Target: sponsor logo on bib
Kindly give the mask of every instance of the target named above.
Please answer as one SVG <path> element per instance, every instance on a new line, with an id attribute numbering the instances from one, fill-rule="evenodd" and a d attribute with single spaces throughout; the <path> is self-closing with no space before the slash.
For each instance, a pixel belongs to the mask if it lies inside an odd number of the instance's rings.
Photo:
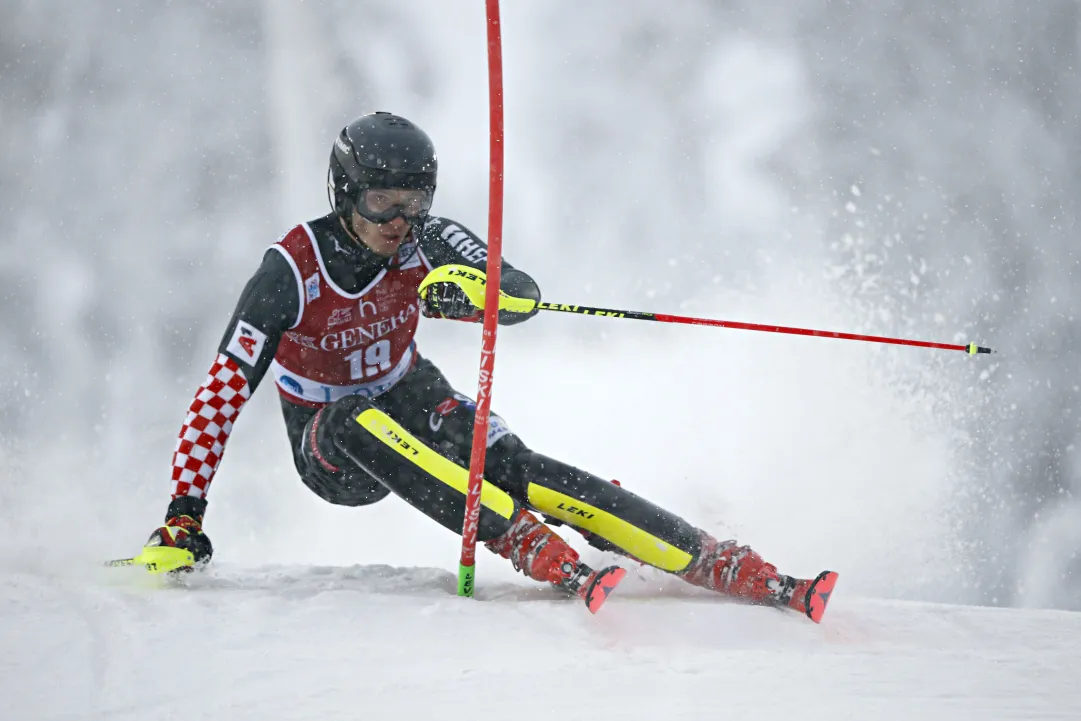
<path id="1" fill-rule="evenodd" d="M 305 289 L 306 301 L 309 303 L 320 297 L 320 288 L 319 275 L 317 272 L 305 280 Z"/>

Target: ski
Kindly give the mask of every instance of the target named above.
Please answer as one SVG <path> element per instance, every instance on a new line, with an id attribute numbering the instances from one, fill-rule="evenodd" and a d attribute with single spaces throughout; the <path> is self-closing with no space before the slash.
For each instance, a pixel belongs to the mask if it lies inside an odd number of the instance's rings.
<path id="1" fill-rule="evenodd" d="M 180 548 L 164 546 L 149 546 L 144 548 L 140 554 L 132 558 L 111 560 L 104 563 L 106 567 L 142 566 L 149 572 L 153 574 L 164 574 L 183 569 L 188 571 L 194 567 L 194 558 L 190 551 Z"/>
<path id="2" fill-rule="evenodd" d="M 592 580 L 581 593 L 583 599 L 590 613 L 596 614 L 605 603 L 611 593 L 627 574 L 626 570 L 617 566 L 610 566 L 596 572 Z"/>
<path id="3" fill-rule="evenodd" d="M 815 623 L 820 623 L 830 599 L 838 578 L 838 573 L 830 571 L 822 571 L 810 584 L 806 592 L 804 603 L 806 615 Z"/>

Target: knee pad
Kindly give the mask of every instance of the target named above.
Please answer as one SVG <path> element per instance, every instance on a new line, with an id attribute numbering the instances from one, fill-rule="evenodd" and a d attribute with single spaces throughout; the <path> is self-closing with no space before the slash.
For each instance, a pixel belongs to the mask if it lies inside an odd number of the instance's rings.
<path id="1" fill-rule="evenodd" d="M 340 449 L 341 440 L 346 423 L 366 409 L 373 406 L 370 400 L 355 396 L 350 396 L 339 400 L 319 410 L 306 424 L 301 446 L 303 456 L 307 465 L 311 468 L 318 468 L 330 473 L 336 473 L 349 463 L 349 459 Z"/>
<path id="2" fill-rule="evenodd" d="M 306 468 L 300 475 L 302 482 L 320 498 L 332 504 L 351 507 L 370 505 L 381 500 L 390 494 L 390 489 L 385 486 L 362 470 L 355 468 L 344 469 L 337 473 L 330 473 L 317 468 Z"/>
<path id="3" fill-rule="evenodd" d="M 371 405 L 367 399 L 347 397 L 321 409 L 309 419 L 304 429 L 297 466 L 303 483 L 321 498 L 336 505 L 359 506 L 374 503 L 388 496 L 391 490 L 350 460 L 339 448 L 336 438 L 340 437 L 345 423 Z"/>

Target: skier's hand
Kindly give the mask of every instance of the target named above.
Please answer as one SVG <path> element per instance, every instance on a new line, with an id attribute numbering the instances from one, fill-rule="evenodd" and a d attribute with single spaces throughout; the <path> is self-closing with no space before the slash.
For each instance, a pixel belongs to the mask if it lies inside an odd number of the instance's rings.
<path id="1" fill-rule="evenodd" d="M 420 304 L 422 313 L 427 317 L 443 318 L 471 322 L 476 322 L 482 319 L 483 315 L 482 311 L 472 303 L 464 289 L 454 282 L 434 282 L 420 289 Z"/>
<path id="2" fill-rule="evenodd" d="M 437 317 L 476 322 L 482 319 L 485 302 L 487 279 L 483 271 L 464 265 L 443 265 L 432 270 L 418 288 L 422 313 L 427 317 Z M 500 322 L 504 322 L 504 315 L 526 317 L 535 314 L 540 295 L 533 281 L 523 274 L 517 273 L 528 281 L 536 297 L 515 297 L 500 289 L 499 298 Z"/>
<path id="3" fill-rule="evenodd" d="M 207 564 L 212 557 L 213 549 L 210 539 L 202 530 L 201 525 L 206 506 L 206 500 L 183 496 L 172 501 L 166 514 L 165 524 L 154 531 L 144 546 L 150 547 L 161 546 L 181 548 L 191 553 L 197 566 Z"/>

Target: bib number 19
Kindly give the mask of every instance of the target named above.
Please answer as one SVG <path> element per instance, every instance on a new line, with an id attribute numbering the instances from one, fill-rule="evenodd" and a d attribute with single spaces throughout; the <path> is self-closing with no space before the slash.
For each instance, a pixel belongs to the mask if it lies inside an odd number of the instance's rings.
<path id="1" fill-rule="evenodd" d="M 350 366 L 350 377 L 355 380 L 371 377 L 386 371 L 391 367 L 390 358 L 390 352 L 391 348 L 389 340 L 384 339 L 364 348 L 359 349 L 347 356 Z"/>

